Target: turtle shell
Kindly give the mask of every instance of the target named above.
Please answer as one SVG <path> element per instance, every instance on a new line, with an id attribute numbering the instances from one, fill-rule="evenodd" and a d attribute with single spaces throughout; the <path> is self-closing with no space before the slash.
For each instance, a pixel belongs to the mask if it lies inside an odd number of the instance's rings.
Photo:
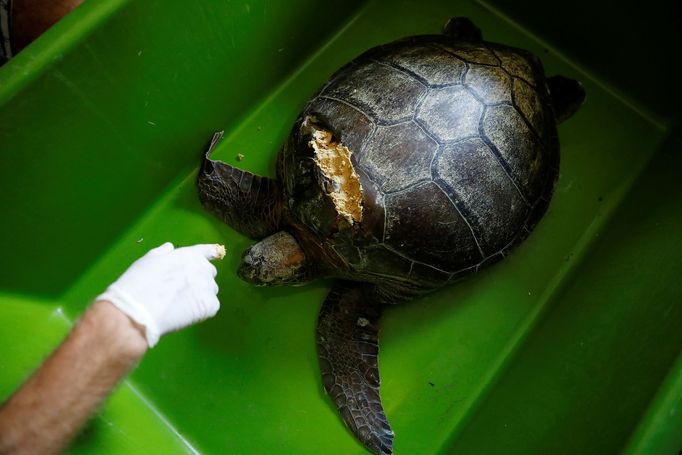
<path id="1" fill-rule="evenodd" d="M 304 108 L 280 157 L 280 174 L 293 215 L 339 257 L 338 276 L 378 282 L 410 283 L 413 288 L 438 286 L 499 259 L 530 232 L 545 211 L 558 173 L 559 155 L 555 120 L 541 62 L 527 51 L 491 43 L 458 42 L 444 36 L 418 36 L 373 48 L 339 70 Z M 349 227 L 341 223 L 312 158 L 314 152 L 301 125 L 312 116 L 352 152 L 351 160 L 363 189 L 363 220 Z"/>

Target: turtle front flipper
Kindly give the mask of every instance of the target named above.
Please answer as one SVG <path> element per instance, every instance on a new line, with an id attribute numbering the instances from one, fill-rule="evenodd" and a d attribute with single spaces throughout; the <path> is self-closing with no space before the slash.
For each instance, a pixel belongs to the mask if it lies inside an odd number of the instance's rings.
<path id="1" fill-rule="evenodd" d="M 279 231 L 282 214 L 282 193 L 280 185 L 276 180 L 255 175 L 249 172 L 241 170 L 221 161 L 211 160 L 209 156 L 222 137 L 223 132 L 215 133 L 205 156 L 198 178 L 199 198 L 206 209 L 214 214 L 238 231 L 249 237 L 259 239 Z"/>
<path id="2" fill-rule="evenodd" d="M 324 388 L 336 405 L 345 423 L 355 435 L 368 449 L 377 454 L 391 454 L 394 436 L 383 409 L 379 392 L 380 380 L 378 370 L 378 322 L 381 311 L 374 298 L 374 285 L 358 283 L 343 282 L 336 285 L 328 295 L 321 309 L 318 320 L 317 335 L 318 354 Z"/>

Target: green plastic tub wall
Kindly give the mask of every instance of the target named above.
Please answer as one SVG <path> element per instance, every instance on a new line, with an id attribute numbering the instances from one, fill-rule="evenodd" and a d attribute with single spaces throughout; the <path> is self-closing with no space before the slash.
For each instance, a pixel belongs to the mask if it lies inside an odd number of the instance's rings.
<path id="1" fill-rule="evenodd" d="M 583 81 L 589 98 L 578 114 L 559 128 L 562 147 L 561 175 L 548 214 L 528 240 L 506 260 L 471 279 L 414 302 L 387 310 L 382 320 L 381 349 L 382 396 L 396 435 L 396 454 L 466 453 L 677 453 L 682 442 L 682 201 L 679 184 L 682 154 L 670 103 L 680 95 L 659 85 L 675 82 L 661 64 L 652 67 L 646 56 L 666 56 L 665 39 L 650 47 L 665 27 L 638 24 L 637 11 L 598 9 L 586 1 L 571 4 L 453 1 L 392 2 L 383 0 L 319 2 L 88 0 L 0 70 L 0 398 L 5 399 L 56 345 L 92 298 L 148 249 L 170 239 L 177 245 L 218 241 L 228 246 L 228 258 L 218 265 L 222 309 L 215 319 L 162 339 L 72 445 L 72 452 L 124 454 L 173 453 L 365 453 L 343 425 L 321 387 L 314 342 L 316 314 L 331 282 L 292 288 L 257 289 L 240 282 L 235 275 L 240 253 L 251 242 L 201 210 L 194 183 L 202 150 L 215 130 L 227 131 L 215 155 L 251 170 L 273 176 L 275 157 L 300 108 L 336 68 L 371 46 L 411 34 L 439 32 L 448 16 L 469 16 L 482 28 L 487 39 L 530 49 L 541 57 L 549 74 L 559 73 Z M 598 22 L 612 17 L 622 27 L 620 38 L 614 36 Z"/>

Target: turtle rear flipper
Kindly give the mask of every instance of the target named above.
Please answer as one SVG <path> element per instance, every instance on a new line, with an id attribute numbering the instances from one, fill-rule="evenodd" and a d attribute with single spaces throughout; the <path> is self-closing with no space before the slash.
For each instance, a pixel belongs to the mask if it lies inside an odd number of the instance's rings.
<path id="1" fill-rule="evenodd" d="M 556 118 L 557 123 L 561 123 L 572 116 L 584 102 L 586 95 L 585 91 L 582 85 L 579 81 L 564 77 L 565 76 L 557 75 L 547 78 L 547 84 L 550 94 L 552 103 Z"/>
<path id="2" fill-rule="evenodd" d="M 449 19 L 444 27 L 443 34 L 459 41 L 478 42 L 483 41 L 482 32 L 468 17 L 453 17 Z"/>
<path id="3" fill-rule="evenodd" d="M 221 161 L 211 160 L 209 156 L 222 137 L 223 132 L 214 133 L 210 146 L 205 154 L 204 159 L 198 178 L 199 198 L 206 209 L 213 213 L 235 229 L 249 237 L 259 239 L 272 234 L 280 230 L 280 223 L 282 215 L 281 188 L 276 180 L 255 175 L 249 172 L 241 170 Z"/>
<path id="4" fill-rule="evenodd" d="M 318 354 L 324 388 L 336 405 L 345 423 L 360 441 L 373 453 L 382 455 L 391 454 L 394 434 L 387 420 L 381 401 L 379 391 L 380 382 L 378 370 L 378 322 L 381 311 L 374 301 L 374 286 L 360 283 L 342 282 L 334 287 L 327 297 L 321 309 L 318 321 L 317 334 Z"/>

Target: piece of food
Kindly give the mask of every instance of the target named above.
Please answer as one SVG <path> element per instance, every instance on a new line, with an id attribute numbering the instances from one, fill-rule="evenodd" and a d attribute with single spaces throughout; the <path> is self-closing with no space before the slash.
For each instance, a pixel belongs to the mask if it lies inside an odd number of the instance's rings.
<path id="1" fill-rule="evenodd" d="M 216 249 L 216 252 L 215 259 L 220 260 L 221 260 L 225 257 L 226 253 L 225 245 L 217 244 L 215 245 Z"/>

